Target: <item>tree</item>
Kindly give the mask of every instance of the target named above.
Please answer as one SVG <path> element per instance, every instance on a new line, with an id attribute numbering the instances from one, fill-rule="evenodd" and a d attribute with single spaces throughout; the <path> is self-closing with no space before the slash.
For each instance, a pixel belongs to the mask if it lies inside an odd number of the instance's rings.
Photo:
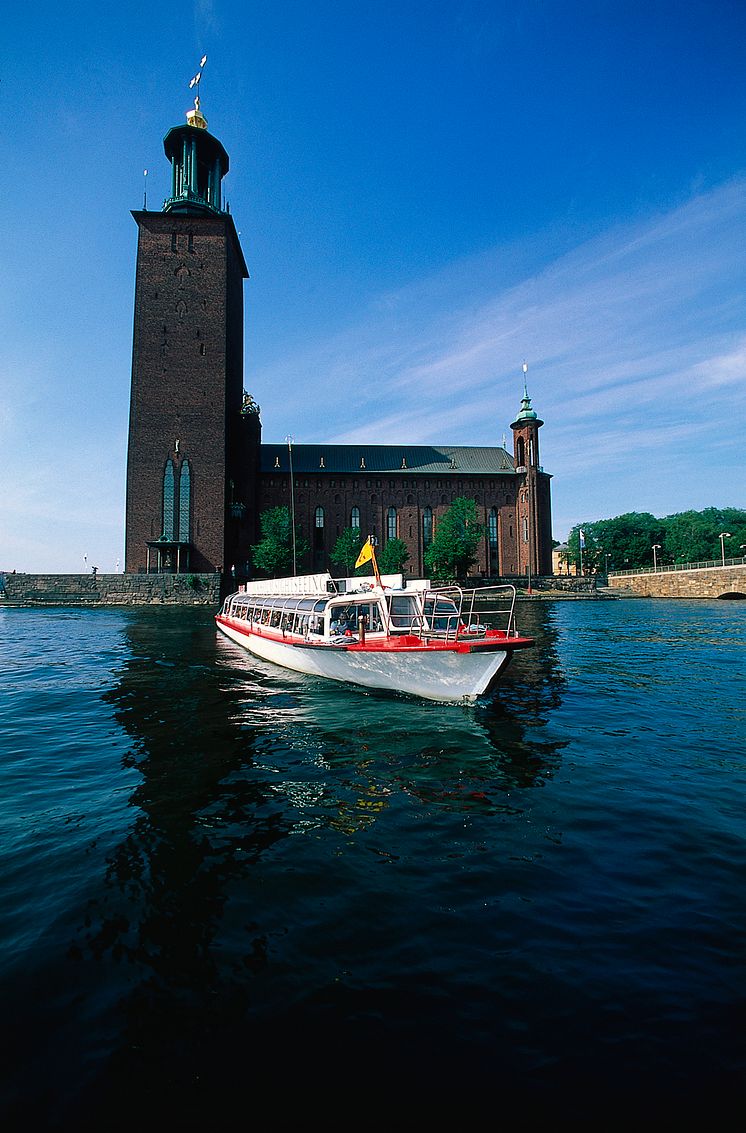
<path id="1" fill-rule="evenodd" d="M 405 563 L 409 558 L 409 552 L 406 543 L 399 538 L 391 538 L 387 542 L 380 555 L 376 556 L 380 574 L 397 574 L 401 572 Z"/>
<path id="2" fill-rule="evenodd" d="M 568 558 L 571 563 L 580 564 L 579 531 L 583 531 L 585 543 L 582 555 L 584 573 L 602 572 L 607 569 L 630 570 L 664 564 L 719 560 L 721 556 L 720 533 L 729 532 L 731 538 L 724 540 L 726 557 L 742 556 L 741 545 L 746 546 L 746 511 L 734 508 L 707 508 L 700 512 L 687 511 L 659 519 L 648 513 L 628 513 L 612 518 L 584 523 L 573 528 L 568 538 Z"/>
<path id="3" fill-rule="evenodd" d="M 355 568 L 355 564 L 363 542 L 363 536 L 360 528 L 351 527 L 344 529 L 337 539 L 331 554 L 331 562 L 342 568 L 346 576 L 351 576 Z"/>
<path id="4" fill-rule="evenodd" d="M 292 532 L 289 509 L 281 505 L 263 512 L 260 517 L 261 540 L 252 547 L 252 559 L 255 570 L 268 577 L 280 577 L 290 575 L 293 569 L 293 555 Z M 300 528 L 296 527 L 296 564 L 306 557 L 309 550 L 308 542 L 300 535 Z"/>
<path id="5" fill-rule="evenodd" d="M 734 508 L 707 508 L 700 512 L 689 511 L 672 515 L 663 520 L 666 527 L 666 546 L 674 562 L 689 562 L 719 560 L 721 556 L 720 533 L 728 532 L 730 536 L 724 540 L 723 549 L 727 558 L 743 556 L 740 546 L 746 544 L 746 511 Z"/>
<path id="6" fill-rule="evenodd" d="M 443 580 L 464 577 L 477 556 L 477 549 L 485 533 L 484 525 L 477 522 L 476 500 L 459 497 L 452 504 L 437 524 L 433 539 L 425 552 L 424 559 L 426 569 L 431 576 Z"/>

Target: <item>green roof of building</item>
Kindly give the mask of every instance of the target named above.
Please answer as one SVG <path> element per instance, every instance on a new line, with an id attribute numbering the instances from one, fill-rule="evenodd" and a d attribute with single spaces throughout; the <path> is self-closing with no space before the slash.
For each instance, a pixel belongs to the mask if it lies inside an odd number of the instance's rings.
<path id="1" fill-rule="evenodd" d="M 512 458 L 503 447 L 477 447 L 382 445 L 292 444 L 293 472 L 306 474 L 333 473 L 384 473 L 470 475 L 513 474 L 515 470 Z M 289 452 L 287 443 L 271 444 L 261 443 L 261 471 L 268 474 L 274 471 L 289 472 Z"/>

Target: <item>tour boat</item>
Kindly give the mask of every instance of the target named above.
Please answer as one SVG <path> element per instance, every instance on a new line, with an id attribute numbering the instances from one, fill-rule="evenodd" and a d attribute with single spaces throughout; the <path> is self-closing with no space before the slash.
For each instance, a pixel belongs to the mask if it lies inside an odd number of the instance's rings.
<path id="1" fill-rule="evenodd" d="M 438 701 L 473 701 L 490 690 L 517 650 L 532 646 L 535 641 L 517 634 L 515 623 L 515 587 L 508 585 L 463 588 L 459 586 L 431 587 L 429 580 L 404 580 L 402 575 L 380 576 L 336 578 L 327 573 L 247 583 L 225 600 L 216 620 L 219 630 L 260 658 L 294 671 L 377 689 L 386 689 Z"/>

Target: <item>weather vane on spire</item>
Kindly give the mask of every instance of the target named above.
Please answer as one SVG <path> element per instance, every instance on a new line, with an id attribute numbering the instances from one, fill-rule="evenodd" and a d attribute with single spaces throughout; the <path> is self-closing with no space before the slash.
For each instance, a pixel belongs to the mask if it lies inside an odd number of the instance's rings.
<path id="1" fill-rule="evenodd" d="M 199 111 L 200 107 L 199 85 L 202 76 L 202 72 L 207 60 L 207 56 L 206 54 L 201 57 L 198 71 L 189 84 L 189 90 L 196 86 L 195 106 L 195 110 Z"/>

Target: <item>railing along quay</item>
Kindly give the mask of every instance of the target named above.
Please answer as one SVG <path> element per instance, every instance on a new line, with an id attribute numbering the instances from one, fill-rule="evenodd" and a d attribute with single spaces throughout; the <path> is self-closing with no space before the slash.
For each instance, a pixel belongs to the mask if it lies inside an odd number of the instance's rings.
<path id="1" fill-rule="evenodd" d="M 624 570 L 609 568 L 609 575 L 616 577 L 645 574 L 656 574 L 707 569 L 714 569 L 732 566 L 740 566 L 746 564 L 746 557 L 736 557 L 734 558 L 726 558 L 724 563 L 722 559 L 688 563 L 680 563 L 661 565 L 654 567 L 642 567 Z"/>

